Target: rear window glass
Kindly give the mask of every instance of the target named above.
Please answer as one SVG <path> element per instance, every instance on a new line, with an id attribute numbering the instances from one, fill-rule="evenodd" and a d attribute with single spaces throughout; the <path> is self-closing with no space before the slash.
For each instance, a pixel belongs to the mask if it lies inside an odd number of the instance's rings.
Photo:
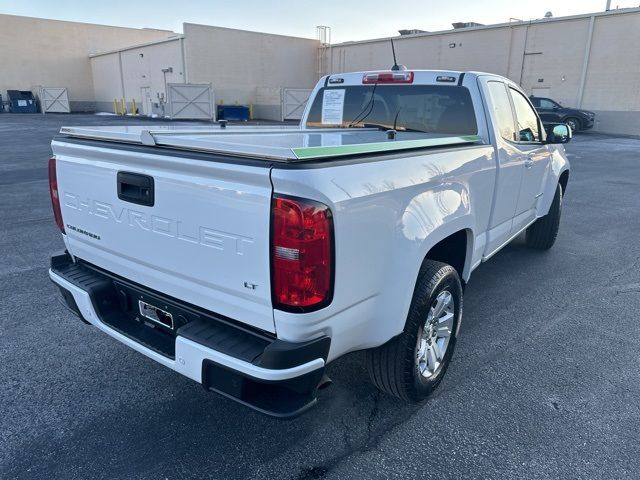
<path id="1" fill-rule="evenodd" d="M 319 91 L 312 104 L 306 127 L 325 128 L 339 128 L 380 126 L 399 130 L 416 131 L 435 133 L 469 135 L 477 134 L 477 126 L 470 94 L 467 88 L 455 86 L 429 85 L 379 85 L 372 85 L 333 87 L 325 87 Z"/>

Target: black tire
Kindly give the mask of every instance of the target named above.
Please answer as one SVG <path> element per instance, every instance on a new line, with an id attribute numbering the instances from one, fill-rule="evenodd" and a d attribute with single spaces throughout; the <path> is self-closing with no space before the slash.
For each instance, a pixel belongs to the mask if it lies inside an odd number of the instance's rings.
<path id="1" fill-rule="evenodd" d="M 579 119 L 573 117 L 569 117 L 564 120 L 564 124 L 565 122 L 570 128 L 573 134 L 581 129 L 581 123 Z"/>
<path id="2" fill-rule="evenodd" d="M 562 207 L 563 193 L 562 186 L 558 183 L 553 201 L 548 214 L 536 220 L 526 231 L 526 243 L 529 247 L 542 250 L 550 249 L 554 244 L 558 233 Z"/>
<path id="3" fill-rule="evenodd" d="M 438 386 L 445 374 L 454 351 L 456 336 L 462 313 L 463 294 L 460 279 L 455 269 L 447 264 L 430 260 L 425 260 L 420 270 L 407 319 L 403 332 L 382 346 L 367 351 L 367 366 L 372 383 L 382 391 L 405 400 L 416 402 L 422 401 Z M 419 372 L 417 358 L 418 335 L 422 335 L 425 320 L 438 295 L 445 291 L 449 292 L 454 299 L 453 320 L 448 345 L 440 363 L 428 379 Z"/>

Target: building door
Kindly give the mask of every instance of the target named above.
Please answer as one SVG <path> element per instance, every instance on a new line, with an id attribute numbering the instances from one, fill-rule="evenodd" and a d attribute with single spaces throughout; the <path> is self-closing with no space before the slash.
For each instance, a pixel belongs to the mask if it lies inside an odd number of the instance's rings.
<path id="1" fill-rule="evenodd" d="M 141 106 L 142 114 L 146 116 L 151 116 L 152 112 L 152 106 L 151 91 L 150 87 L 141 87 L 141 100 L 142 98 Z"/>

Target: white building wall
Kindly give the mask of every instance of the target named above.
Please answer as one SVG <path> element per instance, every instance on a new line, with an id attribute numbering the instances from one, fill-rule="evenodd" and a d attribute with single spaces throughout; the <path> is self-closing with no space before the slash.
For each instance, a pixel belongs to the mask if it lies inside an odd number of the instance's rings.
<path id="1" fill-rule="evenodd" d="M 181 38 L 157 44 L 128 50 L 121 53 L 125 91 L 124 98 L 128 103 L 134 98 L 139 106 L 142 100 L 141 89 L 145 87 L 150 87 L 151 97 L 154 102 L 158 101 L 159 95 L 166 95 L 166 83 L 185 83 L 185 78 L 182 55 Z M 170 69 L 173 71 L 164 73 L 162 69 Z"/>
<path id="2" fill-rule="evenodd" d="M 529 26 L 520 27 L 524 32 L 526 39 L 526 49 L 518 49 L 523 58 L 524 64 L 521 70 L 522 74 L 512 79 L 518 82 L 527 93 L 535 93 L 533 89 L 540 88 L 549 88 L 549 96 L 567 106 L 577 106 L 585 48 L 588 40 L 589 24 L 589 18 L 533 24 Z"/>
<path id="3" fill-rule="evenodd" d="M 91 68 L 93 77 L 94 95 L 96 107 L 97 111 L 113 111 L 113 100 L 116 99 L 124 98 L 120 73 L 120 66 L 118 52 L 91 58 Z"/>
<path id="4" fill-rule="evenodd" d="M 135 99 L 139 111 L 142 111 L 142 89 L 148 87 L 153 101 L 158 103 L 160 95 L 166 97 L 165 83 L 185 83 L 184 65 L 182 51 L 182 37 L 172 39 L 92 56 L 91 63 L 93 71 L 95 96 L 97 109 L 101 111 L 113 111 L 113 99 L 124 99 L 129 112 Z M 171 72 L 163 73 L 163 69 L 170 68 Z"/>
<path id="5" fill-rule="evenodd" d="M 7 89 L 29 90 L 34 85 L 40 85 L 58 87 L 67 87 L 72 110 L 93 109 L 94 94 L 91 65 L 89 58 L 91 53 L 119 48 L 134 44 L 166 38 L 173 33 L 159 30 L 126 28 L 7 15 L 0 15 L 0 93 L 5 97 Z"/>
<path id="6" fill-rule="evenodd" d="M 598 17 L 594 25 L 594 33 L 588 63 L 584 94 L 582 106 L 596 112 L 597 126 L 599 130 L 614 133 L 619 132 L 640 135 L 640 13 L 632 15 Z"/>
<path id="7" fill-rule="evenodd" d="M 316 68 L 319 42 L 315 40 L 185 23 L 184 28 L 186 69 L 188 73 L 188 83 L 212 83 L 217 103 L 222 102 L 226 104 L 253 104 L 255 117 L 280 120 L 281 116 L 279 96 L 275 91 L 284 87 L 301 88 L 313 88 L 318 78 Z"/>

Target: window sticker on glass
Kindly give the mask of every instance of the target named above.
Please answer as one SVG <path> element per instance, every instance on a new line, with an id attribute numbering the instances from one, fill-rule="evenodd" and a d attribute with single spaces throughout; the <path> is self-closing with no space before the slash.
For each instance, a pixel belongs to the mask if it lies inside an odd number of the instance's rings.
<path id="1" fill-rule="evenodd" d="M 322 113 L 321 120 L 321 124 L 341 125 L 343 121 L 343 116 L 345 93 L 345 89 L 326 89 L 323 93 Z"/>

